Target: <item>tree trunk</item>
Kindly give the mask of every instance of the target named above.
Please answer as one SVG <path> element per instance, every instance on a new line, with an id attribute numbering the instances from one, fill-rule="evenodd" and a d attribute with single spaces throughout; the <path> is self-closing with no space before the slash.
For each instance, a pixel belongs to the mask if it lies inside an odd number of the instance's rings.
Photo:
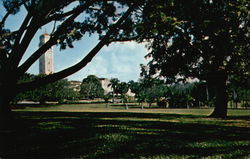
<path id="1" fill-rule="evenodd" d="M 9 126 L 11 121 L 12 121 L 12 117 L 10 105 L 11 97 L 7 95 L 9 94 L 4 94 L 5 92 L 1 90 L 0 95 L 0 130 L 3 130 L 8 129 Z"/>
<path id="2" fill-rule="evenodd" d="M 227 100 L 226 83 L 227 77 L 226 73 L 222 72 L 223 71 L 219 71 L 217 72 L 216 72 L 213 79 L 210 79 L 214 82 L 212 84 L 214 85 L 216 93 L 215 96 L 216 96 L 215 103 L 215 108 L 213 112 L 210 116 L 210 117 L 223 118 L 227 117 Z"/>
<path id="3" fill-rule="evenodd" d="M 149 102 L 149 108 L 151 108 L 152 104 L 153 103 Z"/>
<path id="4" fill-rule="evenodd" d="M 233 100 L 235 103 L 235 107 L 237 110 L 238 104 L 237 105 L 238 100 L 237 102 L 238 98 L 238 95 L 235 90 L 234 88 L 233 93 Z"/>
<path id="5" fill-rule="evenodd" d="M 237 110 L 238 106 L 238 101 L 235 101 L 235 107 Z"/>
<path id="6" fill-rule="evenodd" d="M 128 110 L 129 108 L 128 109 L 128 105 L 129 104 L 125 103 L 125 107 L 126 105 L 125 109 Z"/>
<path id="7" fill-rule="evenodd" d="M 13 91 L 12 87 L 8 87 L 9 85 L 5 83 L 0 83 L 0 156 L 1 154 L 0 158 L 5 156 L 6 150 L 6 145 L 12 138 L 11 136 L 14 131 L 16 130 L 16 126 L 18 125 L 14 120 L 11 110 L 10 103 L 13 97 Z"/>
<path id="8" fill-rule="evenodd" d="M 209 95 L 208 85 L 206 85 L 206 99 L 208 104 L 206 105 L 209 107 L 210 107 L 209 100 L 210 100 Z"/>

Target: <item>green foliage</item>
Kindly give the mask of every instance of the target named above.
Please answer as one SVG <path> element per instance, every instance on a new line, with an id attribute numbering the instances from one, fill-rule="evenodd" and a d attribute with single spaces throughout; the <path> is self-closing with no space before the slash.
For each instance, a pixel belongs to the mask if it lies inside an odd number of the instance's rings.
<path id="1" fill-rule="evenodd" d="M 110 92 L 106 94 L 103 96 L 103 97 L 106 103 L 110 102 L 109 101 L 112 97 L 112 93 Z"/>
<path id="2" fill-rule="evenodd" d="M 250 39 L 249 24 L 249 1 L 245 0 L 229 0 L 225 1 L 207 0 L 169 0 L 165 1 L 148 1 L 143 10 L 141 21 L 137 26 L 138 39 L 142 41 L 142 39 L 149 41 L 148 47 L 150 51 L 147 56 L 151 60 L 148 64 L 149 69 L 144 69 L 147 75 L 157 75 L 165 78 L 168 83 L 178 82 L 180 80 L 184 81 L 188 78 L 197 78 L 201 80 L 206 80 L 215 90 L 215 110 L 211 115 L 214 117 L 226 117 L 227 111 L 226 81 L 230 75 L 243 76 L 248 73 L 250 68 L 249 43 Z"/>
<path id="3" fill-rule="evenodd" d="M 112 88 L 113 95 L 116 94 L 120 93 L 119 92 L 118 87 L 118 85 L 120 82 L 117 78 L 113 78 L 110 80 L 110 84 L 108 86 Z"/>
<path id="4" fill-rule="evenodd" d="M 250 103 L 244 103 L 243 102 L 242 107 L 249 108 L 250 107 Z"/>
<path id="5" fill-rule="evenodd" d="M 102 101 L 86 101 L 72 100 L 66 100 L 65 102 L 64 100 L 62 104 L 78 104 L 76 105 L 83 104 L 101 104 L 106 102 Z"/>
<path id="6" fill-rule="evenodd" d="M 172 108 L 181 108 L 188 107 L 188 105 L 190 105 L 193 100 L 193 97 L 191 95 L 191 89 L 192 89 L 190 85 L 188 84 L 177 84 L 170 87 L 169 88 L 167 98 L 168 96 L 169 107 Z"/>
<path id="7" fill-rule="evenodd" d="M 250 88 L 250 84 L 249 80 L 250 78 L 250 74 L 246 74 L 243 76 L 230 76 L 229 81 L 228 87 L 229 99 L 234 100 L 232 101 L 237 102 L 245 100 L 250 100 L 250 94 L 249 92 Z"/>
<path id="8" fill-rule="evenodd" d="M 139 82 L 136 82 L 132 80 L 128 82 L 129 86 L 130 89 L 132 93 L 138 94 L 140 92 L 141 86 Z"/>
<path id="9" fill-rule="evenodd" d="M 164 83 L 163 81 L 156 79 L 148 77 L 148 78 L 141 79 L 139 82 L 135 82 L 131 81 L 131 87 L 132 87 L 131 91 L 136 94 L 135 96 L 137 99 L 139 103 L 146 102 L 150 105 L 155 102 L 159 102 L 162 97 L 163 99 L 166 95 L 167 87 Z"/>
<path id="10" fill-rule="evenodd" d="M 149 9 L 143 13 L 143 29 L 140 33 L 142 38 L 153 37 L 149 47 L 151 51 L 148 55 L 152 60 L 149 63 L 149 74 L 155 74 L 156 72 L 170 80 L 175 78 L 192 77 L 196 77 L 200 79 L 208 79 L 210 74 L 214 74 L 216 70 L 222 70 L 229 74 L 243 74 L 249 67 L 249 35 L 249 14 L 248 10 L 249 2 L 245 0 L 213 1 L 195 1 L 191 0 L 179 1 L 158 1 L 157 3 L 153 1 L 146 6 Z"/>
<path id="11" fill-rule="evenodd" d="M 43 87 L 41 87 L 32 91 L 33 96 L 30 98 L 34 101 L 40 101 L 38 102 L 43 103 L 46 101 L 57 101 L 60 103 L 67 99 L 68 100 L 76 98 L 78 98 L 77 94 L 73 89 L 69 88 L 69 82 L 65 79 L 52 83 L 47 85 Z"/>
<path id="12" fill-rule="evenodd" d="M 100 81 L 99 78 L 94 75 L 89 75 L 87 78 L 83 79 L 83 80 L 80 87 L 81 87 L 80 94 L 82 97 L 92 99 L 96 98 L 100 98 L 104 96 L 104 89 L 103 89 Z"/>
<path id="13" fill-rule="evenodd" d="M 160 107 L 165 107 L 168 102 L 168 106 L 172 108 L 178 107 L 180 108 L 204 106 L 204 105 L 208 106 L 213 105 L 214 101 L 213 102 L 215 92 L 211 87 L 208 91 L 207 88 L 207 83 L 203 82 L 184 83 L 184 84 L 178 83 L 180 84 L 165 85 L 164 81 L 153 78 L 148 76 L 148 77 L 142 79 L 138 82 L 131 81 L 129 82 L 131 91 L 134 93 L 138 103 L 146 102 L 150 104 L 149 105 L 156 102 Z"/>
<path id="14" fill-rule="evenodd" d="M 56 82 L 49 84 L 45 86 L 40 87 L 34 90 L 25 92 L 24 93 L 20 93 L 16 96 L 12 102 L 15 103 L 22 100 L 31 100 L 37 102 L 44 103 L 47 101 L 57 101 L 60 103 L 64 101 L 64 100 L 68 100 L 77 99 L 79 94 L 69 87 L 69 83 L 67 79 L 63 79 Z M 35 79 L 43 77 L 45 75 L 39 75 L 37 76 L 29 74 L 25 74 L 19 81 L 21 83 L 23 83 L 34 80 Z"/>
<path id="15" fill-rule="evenodd" d="M 117 90 L 114 92 L 118 92 L 116 93 L 123 95 L 127 93 L 129 89 L 129 85 L 125 82 L 120 82 L 122 83 L 118 83 L 118 84 L 115 90 Z"/>

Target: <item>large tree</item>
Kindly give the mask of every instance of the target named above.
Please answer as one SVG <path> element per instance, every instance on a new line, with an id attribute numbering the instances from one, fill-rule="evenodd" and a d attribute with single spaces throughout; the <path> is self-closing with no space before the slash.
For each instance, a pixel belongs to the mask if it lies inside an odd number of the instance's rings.
<path id="1" fill-rule="evenodd" d="M 148 56 L 151 60 L 148 65 L 149 67 L 148 71 L 150 75 L 154 74 L 165 77 L 169 81 L 174 81 L 178 78 L 186 78 L 191 77 L 207 81 L 210 86 L 216 89 L 216 98 L 214 112 L 210 115 L 213 117 L 227 117 L 227 100 L 226 85 L 228 77 L 232 75 L 240 76 L 247 73 L 250 68 L 249 63 L 250 59 L 249 50 L 250 33 L 249 32 L 249 0 L 180 0 L 152 1 L 148 2 L 144 9 L 141 23 L 136 26 L 137 35 L 135 34 L 139 40 L 145 39 L 149 39 L 149 46 L 150 52 Z"/>
<path id="2" fill-rule="evenodd" d="M 0 117 L 10 116 L 10 108 L 9 103 L 14 96 L 18 93 L 37 88 L 38 87 L 58 80 L 66 77 L 76 72 L 86 66 L 99 51 L 102 47 L 111 43 L 112 39 L 121 33 L 125 34 L 123 30 L 131 23 L 131 13 L 136 9 L 138 9 L 138 1 L 110 0 L 112 1 L 100 0 L 32 0 L 5 0 L 0 3 L 5 9 L 5 15 L 1 15 L 0 24 Z M 59 45 L 63 49 L 73 47 L 73 42 L 81 39 L 86 34 L 98 33 L 100 40 L 94 48 L 79 62 L 63 70 L 35 80 L 23 83 L 19 83 L 17 82 L 33 63 L 50 48 L 54 45 Z M 21 64 L 21 60 L 27 52 L 27 50 L 39 29 L 49 24 L 54 26 L 50 35 L 50 39 L 43 45 L 35 51 Z M 23 20 L 20 26 L 17 26 L 17 30 L 12 30 L 6 25 L 11 15 L 18 16 Z M 21 9 L 25 10 L 23 18 L 21 15 L 16 15 Z"/>
<path id="3" fill-rule="evenodd" d="M 102 87 L 101 80 L 100 82 L 99 78 L 94 75 L 90 75 L 86 78 L 84 78 L 82 82 L 80 88 L 81 86 L 80 94 L 82 97 L 91 99 L 96 98 L 100 98 L 104 96 L 104 89 Z"/>
<path id="4" fill-rule="evenodd" d="M 129 84 L 125 82 L 120 82 L 119 84 L 118 82 L 117 89 L 117 93 L 120 94 L 122 101 L 123 105 L 124 103 L 126 107 L 126 109 L 128 109 L 128 105 L 126 104 L 127 102 L 127 95 L 126 94 L 129 90 Z"/>

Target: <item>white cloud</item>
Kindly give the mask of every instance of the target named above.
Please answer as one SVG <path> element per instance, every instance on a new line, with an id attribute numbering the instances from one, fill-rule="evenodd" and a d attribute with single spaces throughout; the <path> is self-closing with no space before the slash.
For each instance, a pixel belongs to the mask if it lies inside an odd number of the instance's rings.
<path id="1" fill-rule="evenodd" d="M 137 80 L 139 78 L 140 70 L 140 64 L 145 64 L 147 60 L 143 59 L 147 52 L 147 50 L 144 46 L 144 44 L 138 44 L 134 42 L 129 42 L 125 43 L 116 43 L 112 44 L 107 47 L 103 48 L 99 54 L 94 58 L 92 62 L 80 71 L 74 75 L 71 76 L 70 79 L 74 79 L 81 80 L 90 74 L 94 74 L 98 76 L 98 77 L 113 78 L 117 78 L 121 80 L 122 81 Z"/>

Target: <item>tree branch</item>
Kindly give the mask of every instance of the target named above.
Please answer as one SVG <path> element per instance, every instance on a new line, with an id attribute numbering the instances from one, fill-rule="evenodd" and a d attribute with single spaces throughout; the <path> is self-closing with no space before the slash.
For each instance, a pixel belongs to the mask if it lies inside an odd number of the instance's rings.
<path id="1" fill-rule="evenodd" d="M 9 9 L 8 10 L 7 12 L 0 23 L 0 27 L 1 25 L 3 27 L 5 23 L 5 22 L 7 19 L 9 15 L 13 13 L 14 7 L 13 7 Z M 22 3 L 21 1 L 18 5 L 20 6 L 26 3 L 25 2 L 24 0 Z"/>
<path id="2" fill-rule="evenodd" d="M 4 27 L 5 22 L 8 17 L 10 14 L 10 12 L 7 12 L 4 17 L 3 16 L 1 23 L 0 21 L 0 26 L 3 27 Z"/>
<path id="3" fill-rule="evenodd" d="M 23 75 L 30 67 L 34 62 L 38 60 L 41 55 L 43 54 L 50 48 L 57 43 L 57 40 L 54 38 L 50 38 L 50 40 L 48 41 L 32 54 L 22 65 L 18 67 L 16 75 L 18 76 L 16 77 L 19 77 Z"/>
<path id="4" fill-rule="evenodd" d="M 41 47 L 30 56 L 20 67 L 18 67 L 17 73 L 17 77 L 19 77 L 26 72 L 29 68 L 35 61 L 39 59 L 39 57 L 43 54 L 51 47 L 57 43 L 57 40 L 60 34 L 65 31 L 65 29 L 68 25 L 69 24 L 73 22 L 75 18 L 91 5 L 92 5 L 94 1 L 87 1 L 89 2 L 84 4 L 86 5 L 80 6 L 82 7 L 78 10 L 66 20 L 62 23 L 60 27 L 56 30 L 49 40 Z"/>
<path id="5" fill-rule="evenodd" d="M 18 46 L 20 42 L 20 40 L 23 34 L 28 27 L 28 24 L 30 20 L 32 17 L 32 16 L 28 11 L 28 13 L 19 29 L 18 29 L 17 33 L 17 37 L 15 39 L 14 48 Z"/>
<path id="6" fill-rule="evenodd" d="M 108 41 L 113 42 L 122 42 L 137 41 L 138 42 L 138 40 L 142 40 L 140 41 L 139 42 L 146 42 L 150 40 L 154 39 L 155 36 L 149 37 L 145 37 L 142 39 L 140 39 L 140 36 L 134 36 L 132 37 L 117 38 L 110 38 L 110 40 Z"/>
<path id="7" fill-rule="evenodd" d="M 54 14 L 54 15 L 49 17 L 44 21 L 43 25 L 44 25 L 52 21 L 60 20 L 61 19 L 76 13 L 80 13 L 82 12 L 90 6 L 96 1 L 94 0 L 91 0 L 87 1 L 84 5 L 80 6 L 79 6 L 67 12 L 60 14 Z"/>
<path id="8" fill-rule="evenodd" d="M 19 65 L 19 63 L 30 43 L 36 33 L 39 28 L 39 26 L 38 19 L 32 19 L 29 26 L 28 26 L 24 36 L 23 37 L 21 43 L 18 42 L 21 37 L 22 37 L 22 33 L 19 34 L 17 38 L 17 42 L 16 40 L 13 48 L 14 48 L 12 52 L 11 53 L 10 61 L 10 65 L 15 68 Z"/>
<path id="9" fill-rule="evenodd" d="M 36 32 L 41 26 L 45 25 L 46 24 L 42 21 L 43 22 L 37 21 L 40 19 L 34 18 L 33 17 L 32 21 L 28 27 L 28 28 L 24 36 L 20 45 L 18 47 L 18 43 L 16 44 L 17 46 L 15 47 L 14 45 L 14 48 L 16 48 L 13 52 L 13 57 L 11 61 L 13 66 L 14 63 L 14 67 L 17 67 L 19 64 L 30 42 L 34 36 Z M 63 23 L 62 27 L 60 27 L 60 31 L 56 32 L 53 35 L 53 36 L 58 37 L 61 33 L 67 26 L 65 23 L 68 24 L 70 23 L 90 5 L 95 1 L 93 0 L 89 0 L 91 1 L 88 1 L 77 10 Z M 46 19 L 45 20 L 46 22 Z"/>
<path id="10" fill-rule="evenodd" d="M 131 12 L 135 9 L 136 5 L 135 4 L 130 7 L 129 8 L 119 20 L 113 25 L 112 25 L 107 33 L 102 39 L 81 61 L 74 65 L 68 68 L 61 71 L 44 77 L 34 81 L 17 85 L 17 91 L 20 92 L 29 90 L 34 89 L 42 85 L 48 84 L 49 83 L 54 82 L 58 80 L 66 77 L 78 71 L 87 65 L 93 58 L 101 49 L 102 47 L 108 43 L 109 43 L 109 39 L 111 35 L 115 33 L 124 20 L 129 16 Z"/>

